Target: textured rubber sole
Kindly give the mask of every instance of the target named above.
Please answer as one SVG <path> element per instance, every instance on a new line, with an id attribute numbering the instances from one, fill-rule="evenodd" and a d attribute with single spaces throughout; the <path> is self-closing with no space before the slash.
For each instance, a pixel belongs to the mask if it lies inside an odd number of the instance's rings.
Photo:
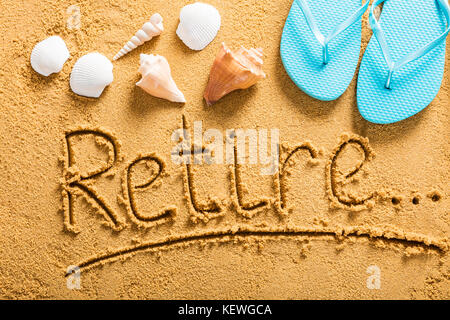
<path id="1" fill-rule="evenodd" d="M 280 52 L 283 64 L 288 74 L 295 84 L 307 94 L 317 99 L 325 101 L 335 100 L 345 92 L 353 78 L 358 62 L 361 46 L 361 22 L 356 22 L 329 43 L 329 53 L 330 59 L 328 64 L 324 65 L 322 61 L 322 47 L 312 33 L 301 10 L 295 2 L 292 5 L 283 30 Z M 309 0 L 308 4 L 321 33 L 325 36 L 352 14 L 362 5 L 362 0 L 331 1 L 327 0 Z"/>
<path id="2" fill-rule="evenodd" d="M 357 98 L 358 108 L 363 118 L 373 123 L 386 124 L 401 121 L 419 112 L 428 106 L 437 94 L 440 88 L 444 72 L 446 46 L 445 41 L 425 56 L 404 66 L 393 74 L 391 89 L 386 89 L 385 86 L 388 73 L 388 68 L 377 40 L 374 35 L 369 43 L 362 60 L 357 83 Z M 394 61 L 422 47 L 445 31 L 446 21 L 436 0 L 390 0 L 385 2 L 379 21 L 386 35 L 387 42 Z"/>

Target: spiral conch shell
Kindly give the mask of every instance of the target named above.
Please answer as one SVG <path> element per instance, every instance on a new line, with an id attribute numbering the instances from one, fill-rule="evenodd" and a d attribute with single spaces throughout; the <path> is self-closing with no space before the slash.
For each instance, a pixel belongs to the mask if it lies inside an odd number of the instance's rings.
<path id="1" fill-rule="evenodd" d="M 114 57 L 113 60 L 116 60 L 120 58 L 145 42 L 150 40 L 154 37 L 159 35 L 164 31 L 163 24 L 163 19 L 159 13 L 155 13 L 155 14 L 151 16 L 150 20 L 144 24 L 142 28 L 136 32 L 136 33 Z"/>
<path id="2" fill-rule="evenodd" d="M 140 54 L 140 66 L 139 71 L 142 75 L 142 78 L 136 85 L 140 87 L 149 94 L 156 97 L 166 99 L 173 102 L 185 103 L 186 101 L 184 95 L 178 88 L 172 78 L 169 64 L 165 57 L 158 55 L 154 55 Z"/>
<path id="3" fill-rule="evenodd" d="M 263 79 L 267 76 L 262 70 L 262 48 L 254 49 L 255 48 L 247 49 L 243 47 L 235 51 L 231 51 L 223 42 L 221 48 L 216 57 L 210 72 L 209 81 L 205 90 L 204 97 L 208 105 L 211 105 L 227 94 L 235 90 L 248 88 L 256 83 L 259 79 Z"/>

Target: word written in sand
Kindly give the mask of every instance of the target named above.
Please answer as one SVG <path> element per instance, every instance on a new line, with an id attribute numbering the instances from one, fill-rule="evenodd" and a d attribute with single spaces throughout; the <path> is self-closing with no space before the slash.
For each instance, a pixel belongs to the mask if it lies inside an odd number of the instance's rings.
<path id="1" fill-rule="evenodd" d="M 64 222 L 67 229 L 74 232 L 79 232 L 74 207 L 74 198 L 81 194 L 104 218 L 105 224 L 115 230 L 121 230 L 125 225 L 123 219 L 97 191 L 94 185 L 99 178 L 113 175 L 119 168 L 122 158 L 120 151 L 121 145 L 111 132 L 98 128 L 79 127 L 66 133 L 64 138 L 65 148 L 62 187 Z M 308 141 L 282 150 L 278 154 L 277 167 L 279 168 L 271 177 L 273 181 L 274 196 L 256 199 L 244 199 L 242 176 L 244 170 L 238 159 L 239 150 L 235 144 L 232 150 L 232 162 L 228 165 L 230 172 L 230 188 L 233 207 L 240 216 L 250 219 L 261 210 L 271 208 L 283 217 L 292 211 L 287 194 L 289 181 L 286 177 L 294 163 L 293 159 L 296 154 L 305 154 L 313 164 L 319 157 L 321 152 Z M 333 207 L 355 211 L 366 209 L 374 205 L 376 192 L 363 195 L 349 195 L 343 191 L 343 186 L 353 178 L 373 156 L 373 152 L 365 138 L 356 135 L 348 134 L 342 136 L 337 145 L 331 153 L 325 165 L 327 197 Z M 137 155 L 132 161 L 128 162 L 122 171 L 122 201 L 126 205 L 129 216 L 135 224 L 145 227 L 149 227 L 176 219 L 177 206 L 170 204 L 155 213 L 143 214 L 139 209 L 137 198 L 140 191 L 158 187 L 168 175 L 164 159 L 156 153 Z M 201 203 L 194 182 L 197 176 L 190 161 L 178 164 L 183 167 L 184 190 L 191 221 L 195 223 L 200 221 L 205 223 L 224 214 L 225 206 L 220 200 L 213 198 Z M 81 170 L 83 159 L 95 159 L 92 149 L 76 147 L 77 142 L 88 137 L 92 139 L 105 150 L 105 159 L 89 166 L 90 170 Z M 360 153 L 360 159 L 352 169 L 344 172 L 338 168 L 338 160 L 345 156 L 343 150 L 350 145 Z M 136 173 L 141 166 L 152 167 L 147 176 L 138 178 Z M 193 155 L 204 152 L 204 147 L 190 146 Z M 187 129 L 184 116 L 182 129 Z"/>

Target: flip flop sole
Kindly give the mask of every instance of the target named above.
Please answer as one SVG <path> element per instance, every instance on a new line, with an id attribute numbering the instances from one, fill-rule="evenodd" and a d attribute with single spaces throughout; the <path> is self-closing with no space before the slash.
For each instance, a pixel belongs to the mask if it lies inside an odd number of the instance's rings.
<path id="1" fill-rule="evenodd" d="M 283 30 L 280 52 L 283 64 L 288 74 L 295 84 L 307 94 L 317 99 L 326 101 L 335 100 L 344 93 L 352 80 L 358 63 L 361 45 L 361 22 L 356 22 L 330 42 L 329 47 L 330 62 L 324 66 L 322 59 L 322 47 L 312 33 L 302 12 L 298 5 L 294 1 L 292 5 Z M 327 35 L 361 6 L 362 0 L 331 1 L 327 0 L 316 0 L 307 2 L 322 34 Z"/>
<path id="2" fill-rule="evenodd" d="M 357 98 L 358 108 L 363 118 L 373 123 L 384 124 L 397 122 L 412 116 L 427 107 L 437 94 L 440 88 L 444 72 L 446 45 L 444 41 L 425 56 L 407 64 L 393 74 L 391 89 L 386 89 L 385 86 L 388 73 L 388 67 L 384 59 L 382 51 L 374 35 L 368 45 L 362 60 L 357 83 Z M 422 47 L 437 37 L 445 31 L 446 23 L 445 17 L 442 13 L 437 2 L 433 0 L 390 0 L 385 2 L 379 21 L 385 32 L 387 43 L 394 61 Z"/>

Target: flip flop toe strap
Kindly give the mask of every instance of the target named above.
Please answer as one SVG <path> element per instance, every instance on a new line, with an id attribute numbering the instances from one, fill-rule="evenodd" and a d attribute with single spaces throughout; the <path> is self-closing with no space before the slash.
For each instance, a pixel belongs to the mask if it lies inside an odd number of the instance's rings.
<path id="1" fill-rule="evenodd" d="M 385 85 L 386 89 L 391 89 L 392 79 L 394 72 L 398 70 L 405 65 L 424 56 L 430 52 L 443 41 L 445 40 L 450 30 L 450 8 L 446 0 L 436 0 L 446 19 L 447 23 L 446 29 L 442 34 L 419 49 L 411 53 L 396 61 L 394 61 L 387 43 L 385 33 L 377 19 L 376 19 L 373 10 L 379 5 L 388 0 L 375 0 L 370 9 L 370 24 L 374 34 L 380 46 L 386 63 L 389 69 Z"/>
<path id="2" fill-rule="evenodd" d="M 347 29 L 356 22 L 361 20 L 361 18 L 365 11 L 367 10 L 370 0 L 366 0 L 364 4 L 349 17 L 333 29 L 326 37 L 321 33 L 315 20 L 310 10 L 306 0 L 294 0 L 299 7 L 302 11 L 304 16 L 311 31 L 317 40 L 322 46 L 323 58 L 323 63 L 326 64 L 329 62 L 328 44 L 331 41 Z"/>

